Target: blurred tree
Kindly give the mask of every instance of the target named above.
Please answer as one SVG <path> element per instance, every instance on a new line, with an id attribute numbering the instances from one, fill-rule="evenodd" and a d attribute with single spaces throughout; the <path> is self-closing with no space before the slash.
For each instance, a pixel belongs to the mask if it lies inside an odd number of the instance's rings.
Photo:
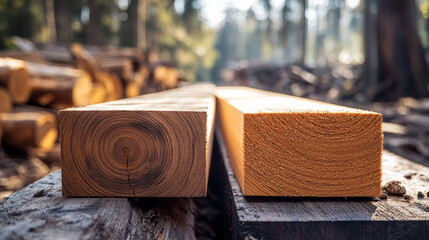
<path id="1" fill-rule="evenodd" d="M 174 10 L 173 1 L 152 0 L 150 7 L 150 12 L 146 27 L 148 39 L 148 45 L 152 49 L 160 51 L 161 59 L 177 63 L 180 69 L 184 71 L 186 78 L 191 81 L 200 81 L 209 79 L 209 69 L 211 69 L 217 56 L 217 53 L 214 48 L 215 38 L 215 31 L 207 26 L 199 16 L 199 5 L 197 0 L 190 1 L 183 1 L 184 6 L 184 10 L 181 14 Z M 185 24 L 188 20 L 191 24 Z"/>
<path id="2" fill-rule="evenodd" d="M 49 32 L 46 26 L 45 2 L 42 0 L 18 0 L 14 1 L 6 0 L 0 0 L 0 49 L 9 48 L 13 48 L 13 44 L 11 38 L 13 36 L 19 36 L 39 41 L 45 41 L 49 39 Z"/>
<path id="3" fill-rule="evenodd" d="M 340 22 L 341 10 L 343 6 L 343 0 L 329 0 L 328 5 L 328 12 L 326 17 L 327 17 L 328 24 L 327 35 L 331 37 L 333 40 L 338 42 L 340 38 Z"/>
<path id="4" fill-rule="evenodd" d="M 264 8 L 266 12 L 266 20 L 267 24 L 266 31 L 268 34 L 268 36 L 271 32 L 272 28 L 272 21 L 271 17 L 272 11 L 272 5 L 271 0 L 260 0 L 260 1 Z"/>
<path id="5" fill-rule="evenodd" d="M 216 81 L 220 80 L 220 73 L 223 68 L 227 66 L 228 62 L 235 60 L 238 60 L 238 41 L 236 40 L 240 38 L 240 31 L 239 26 L 236 19 L 237 10 L 232 8 L 227 8 L 225 11 L 226 17 L 225 22 L 223 26 L 219 31 L 217 38 L 216 45 L 216 49 L 219 51 L 220 55 L 215 64 L 212 70 L 212 80 L 216 82 Z"/>
<path id="6" fill-rule="evenodd" d="M 88 0 L 89 16 L 89 21 L 86 27 L 86 43 L 92 45 L 96 45 L 103 46 L 105 43 L 105 38 L 102 29 L 102 24 L 101 15 L 103 14 L 102 11 L 106 9 L 104 5 L 106 1 L 98 0 Z"/>
<path id="7" fill-rule="evenodd" d="M 367 60 L 378 64 L 378 72 L 372 71 L 373 74 L 377 74 L 377 77 L 371 75 L 369 80 L 376 81 L 376 84 L 370 82 L 370 85 L 376 86 L 376 90 L 372 94 L 374 100 L 395 101 L 402 97 L 408 96 L 415 97 L 428 97 L 429 69 L 420 38 L 417 31 L 417 8 L 415 0 L 404 1 L 402 0 L 378 0 L 377 5 L 378 10 L 376 28 L 377 39 L 376 41 L 377 47 L 374 46 L 375 42 L 371 40 L 371 36 L 366 36 L 368 41 L 366 45 L 368 49 L 366 53 L 370 52 L 369 48 L 377 48 L 377 55 L 373 56 L 373 54 L 367 55 L 366 57 L 375 57 L 375 60 L 369 59 Z M 375 34 L 368 31 L 365 34 Z M 372 7 L 369 3 L 367 7 Z M 366 65 L 371 69 L 371 66 Z"/>
<path id="8" fill-rule="evenodd" d="M 281 27 L 279 32 L 282 45 L 285 46 L 287 45 L 289 25 L 290 25 L 289 15 L 291 11 L 290 2 L 289 0 L 284 0 L 284 2 L 283 6 L 281 10 Z"/>
<path id="9" fill-rule="evenodd" d="M 150 4 L 150 0 L 138 0 L 137 13 L 137 42 L 137 47 L 140 48 L 146 48 L 148 47 L 147 40 L 147 34 L 148 34 L 146 26 L 149 15 Z"/>
<path id="10" fill-rule="evenodd" d="M 119 33 L 119 38 L 120 46 L 132 47 L 137 46 L 137 9 L 138 9 L 137 5 L 138 1 L 136 0 L 130 0 L 126 6 L 122 9 L 122 13 L 120 13 L 122 17 Z"/>
<path id="11" fill-rule="evenodd" d="M 261 59 L 261 55 L 262 49 L 261 50 L 262 42 L 262 38 L 261 40 L 262 32 L 262 23 L 256 17 L 254 12 L 252 8 L 249 8 L 246 15 L 246 21 L 244 29 L 245 33 L 244 40 L 245 38 L 245 47 L 244 56 L 245 58 L 250 60 L 257 61 Z"/>
<path id="12" fill-rule="evenodd" d="M 306 15 L 307 5 L 307 0 L 300 0 L 300 5 L 301 9 L 299 25 L 300 25 L 300 32 L 299 37 L 300 51 L 298 52 L 297 63 L 301 65 L 304 65 L 305 61 L 306 50 L 307 34 L 307 19 Z"/>
<path id="13" fill-rule="evenodd" d="M 47 26 L 49 30 L 49 41 L 52 43 L 56 43 L 57 39 L 56 29 L 55 24 L 55 17 L 54 0 L 45 0 L 46 10 L 47 14 L 46 15 Z"/>
<path id="14" fill-rule="evenodd" d="M 198 0 L 184 0 L 184 11 L 182 16 L 186 29 L 189 34 L 197 33 L 200 31 L 201 27 L 201 21 L 199 18 L 199 9 L 197 8 Z"/>

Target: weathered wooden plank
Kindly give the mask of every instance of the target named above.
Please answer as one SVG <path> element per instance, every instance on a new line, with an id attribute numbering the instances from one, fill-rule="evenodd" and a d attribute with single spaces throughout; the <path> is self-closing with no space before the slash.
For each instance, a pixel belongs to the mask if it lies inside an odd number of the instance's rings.
<path id="1" fill-rule="evenodd" d="M 61 196 L 61 172 L 57 171 L 0 201 L 0 239 L 194 239 L 194 216 L 195 206 L 192 200 L 188 198 L 140 199 L 114 198 L 65 198 Z"/>
<path id="2" fill-rule="evenodd" d="M 217 102 L 217 121 L 225 137 L 225 143 L 231 158 L 232 164 L 244 195 L 251 196 L 280 196 L 351 197 L 379 196 L 381 191 L 381 169 L 382 133 L 381 129 L 382 119 L 381 114 L 324 103 L 306 99 L 243 87 L 221 87 L 216 90 Z"/>
<path id="3" fill-rule="evenodd" d="M 383 173 L 383 183 L 393 180 L 400 180 L 414 199 L 407 201 L 402 197 L 389 196 L 387 200 L 379 200 L 371 198 L 324 198 L 248 197 L 244 197 L 230 163 L 230 159 L 221 132 L 217 131 L 216 133 L 223 159 L 229 191 L 229 215 L 231 230 L 230 237 L 241 239 L 250 236 L 261 239 L 387 239 L 422 239 L 429 234 L 429 198 L 417 199 L 417 191 L 429 192 L 429 168 L 414 163 L 384 150 L 382 161 Z M 410 173 L 414 175 L 409 179 L 403 177 Z"/>
<path id="4" fill-rule="evenodd" d="M 212 85 L 193 85 L 169 91 L 79 108 L 71 108 L 60 112 L 60 128 L 62 152 L 61 164 L 63 177 L 63 192 L 64 196 L 174 197 L 197 197 L 206 195 L 211 153 L 211 143 L 213 136 L 214 108 L 215 101 L 212 92 Z"/>

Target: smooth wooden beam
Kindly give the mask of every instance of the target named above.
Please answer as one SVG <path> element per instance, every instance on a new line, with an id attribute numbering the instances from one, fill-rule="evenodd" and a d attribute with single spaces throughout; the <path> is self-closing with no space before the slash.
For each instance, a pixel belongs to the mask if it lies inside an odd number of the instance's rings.
<path id="1" fill-rule="evenodd" d="M 78 108 L 72 108 L 61 111 L 59 115 L 60 120 L 62 183 L 63 196 L 105 196 L 128 197 L 200 197 L 206 195 L 211 153 L 211 144 L 213 136 L 213 128 L 215 105 L 215 99 L 212 93 L 213 85 L 193 85 L 163 92 Z"/>
<path id="2" fill-rule="evenodd" d="M 379 196 L 381 192 L 381 157 L 383 136 L 381 130 L 382 118 L 381 114 L 338 106 L 306 99 L 279 94 L 243 87 L 219 87 L 216 92 L 217 100 L 217 119 L 221 129 L 235 173 L 244 195 L 251 196 L 302 196 L 325 197 L 352 197 Z"/>

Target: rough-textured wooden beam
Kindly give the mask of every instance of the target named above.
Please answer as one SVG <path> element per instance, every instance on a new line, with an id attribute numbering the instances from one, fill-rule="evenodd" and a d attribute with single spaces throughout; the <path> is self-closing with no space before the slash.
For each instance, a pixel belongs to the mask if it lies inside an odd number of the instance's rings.
<path id="1" fill-rule="evenodd" d="M 27 102 L 30 96 L 31 87 L 30 84 L 30 78 L 28 72 L 27 66 L 25 62 L 20 60 L 9 58 L 0 58 L 0 85 L 5 86 L 9 91 L 11 95 L 14 102 L 19 103 L 23 103 Z"/>
<path id="2" fill-rule="evenodd" d="M 61 159 L 63 196 L 69 196 L 174 197 L 194 197 L 206 195 L 213 129 L 215 99 L 212 93 L 212 85 L 193 85 L 178 89 L 80 108 L 73 108 L 60 111 L 60 126 L 62 157 Z"/>
<path id="3" fill-rule="evenodd" d="M 322 197 L 379 196 L 381 192 L 381 184 L 382 118 L 381 114 L 338 106 L 310 100 L 248 88 L 242 87 L 221 87 L 216 91 L 217 99 L 217 118 L 225 140 L 235 173 L 244 195 L 265 196 L 309 196 Z"/>
<path id="4" fill-rule="evenodd" d="M 19 107 L 14 109 L 14 111 L 10 113 L 0 113 L 0 124 L 3 129 L 3 144 L 9 146 L 17 148 L 24 149 L 31 147 L 46 150 L 51 149 L 54 145 L 58 135 L 57 120 L 55 115 L 46 111 L 36 110 L 33 108 Z"/>

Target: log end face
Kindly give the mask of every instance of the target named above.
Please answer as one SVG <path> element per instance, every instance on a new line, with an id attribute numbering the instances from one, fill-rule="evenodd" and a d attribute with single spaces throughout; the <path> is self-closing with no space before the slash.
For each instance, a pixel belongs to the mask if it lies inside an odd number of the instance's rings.
<path id="1" fill-rule="evenodd" d="M 8 87 L 14 101 L 14 102 L 19 103 L 25 103 L 29 100 L 31 93 L 31 81 L 27 68 L 23 67 L 21 67 L 16 69 L 10 74 Z"/>
<path id="2" fill-rule="evenodd" d="M 127 98 L 139 96 L 141 93 L 141 89 L 138 83 L 134 81 L 127 83 L 125 89 L 125 94 Z"/>
<path id="3" fill-rule="evenodd" d="M 76 80 L 76 84 L 74 86 L 72 90 L 72 96 L 73 106 L 85 106 L 91 103 L 91 96 L 93 92 L 93 84 L 91 78 L 91 76 L 87 73 L 82 71 L 82 75 Z"/>
<path id="4" fill-rule="evenodd" d="M 129 197 L 190 197 L 205 196 L 206 189 L 205 168 L 206 164 L 205 127 L 201 123 L 199 113 L 162 112 L 126 111 L 75 111 L 71 109 L 60 112 L 60 122 L 62 157 L 61 162 L 63 178 L 63 196 L 96 196 Z"/>
<path id="5" fill-rule="evenodd" d="M 37 148 L 44 150 L 48 150 L 53 148 L 57 139 L 58 135 L 57 119 L 56 118 L 53 114 L 49 113 L 45 113 L 38 119 L 36 124 L 37 126 L 35 130 L 35 135 Z"/>
<path id="6" fill-rule="evenodd" d="M 12 101 L 11 97 L 6 89 L 2 87 L 0 87 L 0 113 L 3 112 L 4 112 L 8 113 L 12 111 Z"/>

